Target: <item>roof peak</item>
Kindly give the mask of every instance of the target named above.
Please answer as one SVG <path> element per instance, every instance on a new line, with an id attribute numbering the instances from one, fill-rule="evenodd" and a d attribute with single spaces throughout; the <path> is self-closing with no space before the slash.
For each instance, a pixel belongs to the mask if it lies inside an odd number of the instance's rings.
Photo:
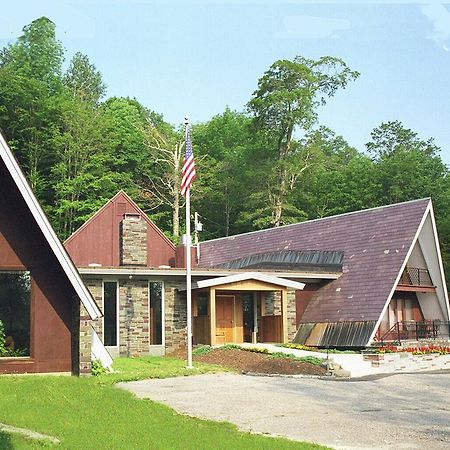
<path id="1" fill-rule="evenodd" d="M 425 202 L 426 201 L 429 203 L 431 201 L 431 197 L 425 197 L 418 199 L 412 200 L 369 208 L 361 210 L 353 211 L 315 219 L 307 220 L 303 222 L 298 222 L 291 224 L 283 225 L 279 227 L 267 228 L 261 230 L 257 230 L 238 234 L 230 236 L 222 237 L 200 242 L 200 244 L 212 242 L 222 240 L 231 239 L 235 238 L 239 236 L 249 235 L 259 233 L 267 232 L 271 230 L 284 229 L 306 223 L 316 222 L 320 221 L 329 220 L 334 218 L 347 216 L 361 214 L 372 211 L 396 207 L 413 203 Z"/>

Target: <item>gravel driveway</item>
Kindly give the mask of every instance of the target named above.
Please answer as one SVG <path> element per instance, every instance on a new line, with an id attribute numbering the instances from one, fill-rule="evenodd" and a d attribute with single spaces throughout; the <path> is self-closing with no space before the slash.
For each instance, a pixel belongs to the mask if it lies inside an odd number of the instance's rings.
<path id="1" fill-rule="evenodd" d="M 236 375 L 232 374 L 212 374 L 156 380 L 148 380 L 119 384 L 122 388 L 130 390 L 141 398 L 148 398 L 168 405 L 181 413 L 204 418 L 232 422 L 243 430 L 284 436 L 294 440 L 302 440 L 320 443 L 338 449 L 413 449 L 417 448 L 436 449 L 450 449 L 450 374 L 442 374 L 401 374 L 369 381 L 337 381 L 316 379 Z"/>

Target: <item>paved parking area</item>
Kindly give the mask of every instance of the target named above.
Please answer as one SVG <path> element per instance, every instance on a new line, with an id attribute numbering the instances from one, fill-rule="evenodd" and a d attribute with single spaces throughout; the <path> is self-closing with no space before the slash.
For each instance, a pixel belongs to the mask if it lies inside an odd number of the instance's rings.
<path id="1" fill-rule="evenodd" d="M 147 380 L 120 384 L 141 398 L 148 398 L 166 404 L 181 413 L 204 418 L 232 422 L 242 430 L 284 436 L 294 440 L 302 440 L 320 443 L 338 449 L 413 449 L 425 447 L 429 449 L 450 449 L 450 374 L 401 374 L 368 381 L 337 381 L 307 378 L 249 376 L 223 373 L 155 380 Z"/>

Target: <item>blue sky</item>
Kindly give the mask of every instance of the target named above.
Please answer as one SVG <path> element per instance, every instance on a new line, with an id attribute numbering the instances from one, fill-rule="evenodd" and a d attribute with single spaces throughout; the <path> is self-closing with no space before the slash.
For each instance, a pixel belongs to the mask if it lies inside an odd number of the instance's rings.
<path id="1" fill-rule="evenodd" d="M 170 123 L 179 124 L 187 113 L 193 122 L 207 121 L 227 107 L 241 111 L 256 87 L 257 80 L 274 61 L 299 55 L 312 58 L 328 55 L 340 57 L 361 74 L 360 78 L 330 100 L 320 112 L 320 123 L 331 128 L 360 150 L 370 138 L 370 131 L 384 121 L 399 120 L 424 138 L 434 137 L 441 149 L 444 161 L 450 165 L 450 4 L 441 2 L 371 1 L 240 1 L 72 0 L 14 0 L 3 5 L 0 20 L 0 46 L 13 41 L 20 35 L 22 27 L 44 14 L 56 23 L 58 37 L 66 47 L 68 59 L 77 51 L 85 53 L 102 73 L 108 88 L 108 95 L 135 97 L 146 106 L 162 114 Z"/>

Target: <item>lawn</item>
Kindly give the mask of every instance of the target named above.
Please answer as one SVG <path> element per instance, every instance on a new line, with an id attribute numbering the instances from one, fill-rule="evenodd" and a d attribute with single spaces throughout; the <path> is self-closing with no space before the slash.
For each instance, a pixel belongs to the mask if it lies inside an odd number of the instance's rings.
<path id="1" fill-rule="evenodd" d="M 197 419 L 177 414 L 172 409 L 148 400 L 139 400 L 129 393 L 112 386 L 117 381 L 188 374 L 183 361 L 166 358 L 147 357 L 134 360 L 119 359 L 114 363 L 119 373 L 88 378 L 44 376 L 0 376 L 0 423 L 28 429 L 59 438 L 61 444 L 55 447 L 48 443 L 29 442 L 19 436 L 0 434 L 0 448 L 10 449 L 35 448 L 91 449 L 240 449 L 318 449 L 324 447 L 238 432 L 234 425 Z M 218 370 L 214 367 L 198 365 L 196 372 Z"/>

